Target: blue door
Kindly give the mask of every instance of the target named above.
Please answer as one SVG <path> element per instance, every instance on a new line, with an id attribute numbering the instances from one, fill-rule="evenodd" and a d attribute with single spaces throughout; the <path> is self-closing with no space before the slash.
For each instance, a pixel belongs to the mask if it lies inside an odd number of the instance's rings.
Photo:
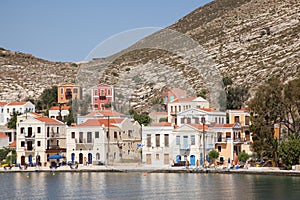
<path id="1" fill-rule="evenodd" d="M 72 164 L 74 164 L 75 154 L 76 153 L 72 153 L 71 156 L 71 160 Z"/>
<path id="2" fill-rule="evenodd" d="M 181 161 L 181 157 L 182 156 L 178 155 L 176 157 L 176 163 L 180 162 Z"/>
<path id="3" fill-rule="evenodd" d="M 88 163 L 91 164 L 92 164 L 92 153 L 89 153 L 88 156 Z"/>
<path id="4" fill-rule="evenodd" d="M 195 155 L 191 155 L 190 158 L 190 165 L 195 166 Z"/>
<path id="5" fill-rule="evenodd" d="M 32 155 L 30 153 L 29 158 L 29 164 L 32 165 Z"/>

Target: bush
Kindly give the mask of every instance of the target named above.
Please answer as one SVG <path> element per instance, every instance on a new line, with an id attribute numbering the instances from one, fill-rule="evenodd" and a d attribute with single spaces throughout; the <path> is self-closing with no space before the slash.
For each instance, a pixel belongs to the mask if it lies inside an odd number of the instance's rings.
<path id="1" fill-rule="evenodd" d="M 244 152 L 241 152 L 238 156 L 239 161 L 246 162 L 250 157 L 250 155 Z"/>

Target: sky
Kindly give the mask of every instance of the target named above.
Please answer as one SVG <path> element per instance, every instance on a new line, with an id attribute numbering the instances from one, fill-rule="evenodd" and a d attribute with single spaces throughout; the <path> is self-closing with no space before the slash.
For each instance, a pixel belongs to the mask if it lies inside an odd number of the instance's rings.
<path id="1" fill-rule="evenodd" d="M 113 53 L 113 50 L 104 49 L 108 46 L 115 46 L 106 42 L 113 38 L 118 38 L 117 42 L 125 40 L 120 37 L 123 33 L 134 32 L 138 39 L 162 28 L 169 26 L 197 8 L 211 1 L 212 0 L 106 0 L 53 0 L 49 1 L 29 0 L 1 0 L 0 13 L 0 47 L 10 50 L 19 52 L 30 53 L 37 57 L 52 61 L 61 61 L 76 62 L 85 60 L 92 51 L 101 45 L 103 54 L 99 53 L 98 57 L 106 56 L 102 48 L 108 54 Z"/>

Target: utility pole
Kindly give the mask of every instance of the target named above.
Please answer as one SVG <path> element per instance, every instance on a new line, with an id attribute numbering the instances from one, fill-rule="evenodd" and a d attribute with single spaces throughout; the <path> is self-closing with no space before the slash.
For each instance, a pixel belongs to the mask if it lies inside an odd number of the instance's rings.
<path id="1" fill-rule="evenodd" d="M 108 141 L 107 146 L 107 159 L 106 163 L 108 166 L 109 162 L 110 148 L 110 116 L 107 116 L 108 120 L 108 126 L 107 141 Z"/>
<path id="2" fill-rule="evenodd" d="M 205 166 L 206 157 L 205 152 L 205 118 L 204 115 L 201 119 L 201 121 L 203 125 L 203 165 Z"/>

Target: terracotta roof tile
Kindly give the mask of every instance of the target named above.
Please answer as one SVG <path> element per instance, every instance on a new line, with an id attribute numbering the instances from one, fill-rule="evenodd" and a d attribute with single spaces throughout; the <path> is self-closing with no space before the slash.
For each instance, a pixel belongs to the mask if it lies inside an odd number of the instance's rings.
<path id="1" fill-rule="evenodd" d="M 38 117 L 40 118 L 35 118 L 38 120 L 42 122 L 45 122 L 47 124 L 62 124 L 64 123 L 53 118 L 43 117 Z"/>
<path id="2" fill-rule="evenodd" d="M 5 133 L 1 132 L 0 133 L 0 138 L 8 138 L 8 137 Z"/>
<path id="3" fill-rule="evenodd" d="M 16 148 L 16 140 L 14 141 L 10 144 L 9 143 L 9 148 Z"/>
<path id="4" fill-rule="evenodd" d="M 98 115 L 105 116 L 125 116 L 124 114 L 116 111 L 94 111 L 96 112 L 92 112 L 86 115 L 87 116 L 94 116 Z"/>
<path id="5" fill-rule="evenodd" d="M 109 119 L 105 118 L 106 119 L 101 118 L 102 119 L 89 119 L 83 123 L 82 123 L 76 126 L 82 127 L 85 126 L 100 126 L 104 125 L 106 127 L 117 127 L 117 126 L 113 124 L 119 124 L 125 119 L 119 118 L 115 118 L 107 120 Z M 109 120 L 109 124 L 108 122 Z"/>
<path id="6" fill-rule="evenodd" d="M 0 102 L 0 106 L 4 106 L 8 104 L 7 102 Z"/>
<path id="7" fill-rule="evenodd" d="M 15 106 L 24 105 L 28 102 L 11 102 L 6 105 L 10 106 Z"/>
<path id="8" fill-rule="evenodd" d="M 48 110 L 60 110 L 60 106 L 53 106 Z M 61 106 L 61 110 L 69 110 L 70 106 Z"/>
<path id="9" fill-rule="evenodd" d="M 198 129 L 199 130 L 203 130 L 203 125 L 201 124 L 189 124 L 189 125 L 194 127 Z M 206 130 L 208 130 L 208 125 L 205 125 L 204 128 Z"/>
<path id="10" fill-rule="evenodd" d="M 215 124 L 213 128 L 233 128 L 234 126 L 234 124 Z"/>

